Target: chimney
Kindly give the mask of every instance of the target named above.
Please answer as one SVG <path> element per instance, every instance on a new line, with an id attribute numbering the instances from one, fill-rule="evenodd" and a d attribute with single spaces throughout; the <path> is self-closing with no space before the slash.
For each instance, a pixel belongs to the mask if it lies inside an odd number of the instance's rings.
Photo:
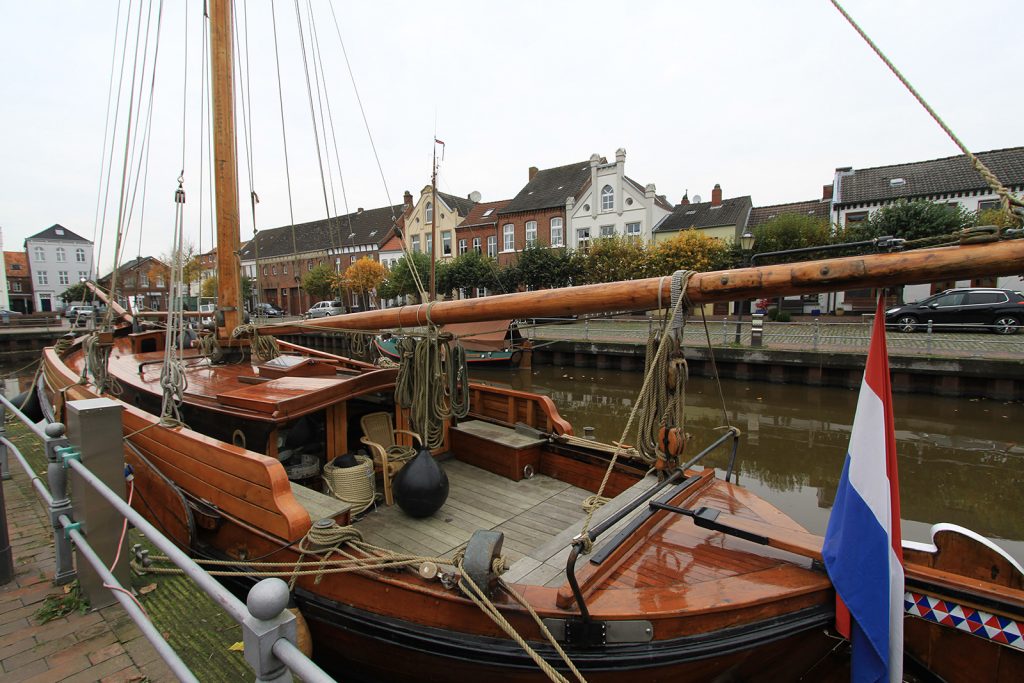
<path id="1" fill-rule="evenodd" d="M 833 195 L 833 184 L 827 184 L 823 186 L 822 201 L 827 201 L 832 199 Z"/>
<path id="2" fill-rule="evenodd" d="M 404 204 L 406 208 L 412 208 L 413 202 L 412 196 L 410 191 L 406 190 L 404 194 Z"/>
<path id="3" fill-rule="evenodd" d="M 679 203 L 681 205 L 688 205 L 690 204 L 690 200 L 688 196 L 688 190 L 685 190 L 682 198 Z"/>
<path id="4" fill-rule="evenodd" d="M 528 182 L 533 180 L 538 172 L 538 168 L 535 166 L 531 166 L 528 170 Z"/>
<path id="5" fill-rule="evenodd" d="M 722 191 L 720 185 L 716 183 L 712 191 L 711 206 L 718 206 L 722 204 Z"/>
<path id="6" fill-rule="evenodd" d="M 359 214 L 363 213 L 364 209 L 363 207 L 358 207 L 357 210 L 357 214 Z"/>

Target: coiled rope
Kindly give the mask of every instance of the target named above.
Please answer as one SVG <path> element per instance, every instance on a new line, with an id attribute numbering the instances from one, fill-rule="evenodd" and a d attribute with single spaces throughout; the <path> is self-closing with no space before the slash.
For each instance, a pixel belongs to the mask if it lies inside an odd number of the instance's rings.
<path id="1" fill-rule="evenodd" d="M 116 378 L 109 373 L 108 363 L 112 348 L 112 344 L 100 342 L 100 333 L 94 331 L 83 340 L 83 347 L 85 354 L 85 364 L 82 375 L 82 380 L 86 379 L 86 373 L 91 376 L 94 385 L 100 394 L 107 393 L 118 397 L 122 392 L 122 387 Z"/>
<path id="2" fill-rule="evenodd" d="M 232 331 L 231 338 L 236 339 L 247 337 L 250 339 L 251 356 L 262 362 L 268 361 L 281 355 L 281 352 L 277 342 L 276 338 L 270 335 L 263 335 L 259 334 L 259 326 L 255 324 L 245 324 L 237 327 Z"/>

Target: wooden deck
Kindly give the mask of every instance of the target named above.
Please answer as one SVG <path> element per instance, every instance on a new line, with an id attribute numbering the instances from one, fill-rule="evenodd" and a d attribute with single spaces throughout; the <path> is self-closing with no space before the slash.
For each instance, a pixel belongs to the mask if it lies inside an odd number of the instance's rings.
<path id="1" fill-rule="evenodd" d="M 448 500 L 438 512 L 426 519 L 413 519 L 404 514 L 398 506 L 380 507 L 355 524 L 368 542 L 400 552 L 434 556 L 448 556 L 465 545 L 475 530 L 490 529 L 504 533 L 503 554 L 514 562 L 543 546 L 565 529 L 578 523 L 585 515 L 581 505 L 590 492 L 543 475 L 515 482 L 461 461 L 451 459 L 441 463 L 449 478 L 450 488 Z"/>

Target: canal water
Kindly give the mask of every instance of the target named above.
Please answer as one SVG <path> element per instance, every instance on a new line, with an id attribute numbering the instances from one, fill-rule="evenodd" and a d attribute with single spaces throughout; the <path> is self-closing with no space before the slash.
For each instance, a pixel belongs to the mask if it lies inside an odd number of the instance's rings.
<path id="1" fill-rule="evenodd" d="M 993 539 L 1021 563 L 1024 558 L 1024 403 L 976 399 L 961 399 L 912 394 L 894 394 L 894 408 L 904 539 L 929 542 L 931 524 L 942 522 L 958 524 Z M 857 399 L 855 390 L 822 387 L 722 380 L 722 390 L 728 422 L 744 432 L 738 457 L 739 482 L 786 513 L 814 534 L 824 534 L 845 457 Z M 584 426 L 592 426 L 599 441 L 618 441 L 642 382 L 642 373 L 540 365 L 532 370 L 472 370 L 473 380 L 549 395 L 580 437 Z M 686 386 L 687 431 L 694 436 L 692 453 L 696 453 L 722 433 L 717 428 L 726 423 L 717 383 L 709 378 L 691 378 Z M 720 448 L 705 461 L 721 470 L 727 465 L 728 449 Z"/>

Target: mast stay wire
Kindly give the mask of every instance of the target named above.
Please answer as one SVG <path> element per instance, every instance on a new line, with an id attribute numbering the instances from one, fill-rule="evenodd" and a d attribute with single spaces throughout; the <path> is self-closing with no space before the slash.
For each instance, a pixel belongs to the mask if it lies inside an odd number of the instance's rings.
<path id="1" fill-rule="evenodd" d="M 1024 201 L 1012 195 L 993 172 L 974 154 L 967 147 L 895 65 L 842 6 L 837 0 L 830 0 L 831 3 L 904 86 L 968 159 L 994 192 L 1000 196 L 1002 208 L 1006 213 L 1010 213 L 1010 206 L 1024 207 Z"/>
<path id="2" fill-rule="evenodd" d="M 103 141 L 101 148 L 101 162 L 98 177 L 97 195 L 92 240 L 95 245 L 100 221 L 100 212 L 101 200 L 105 196 L 103 178 L 105 169 L 107 165 L 107 151 L 108 135 L 110 131 L 110 124 L 111 104 L 113 96 L 114 70 L 116 62 L 121 12 L 123 1 L 119 0 L 114 27 L 114 38 L 112 42 L 112 47 L 106 111 Z M 90 277 L 98 280 L 98 273 L 90 272 Z M 98 263 L 98 252 L 93 259 Z M 111 145 L 111 159 L 113 152 L 113 145 Z M 116 114 L 115 116 L 115 133 L 116 131 Z M 92 263 L 89 270 L 93 269 Z"/>

